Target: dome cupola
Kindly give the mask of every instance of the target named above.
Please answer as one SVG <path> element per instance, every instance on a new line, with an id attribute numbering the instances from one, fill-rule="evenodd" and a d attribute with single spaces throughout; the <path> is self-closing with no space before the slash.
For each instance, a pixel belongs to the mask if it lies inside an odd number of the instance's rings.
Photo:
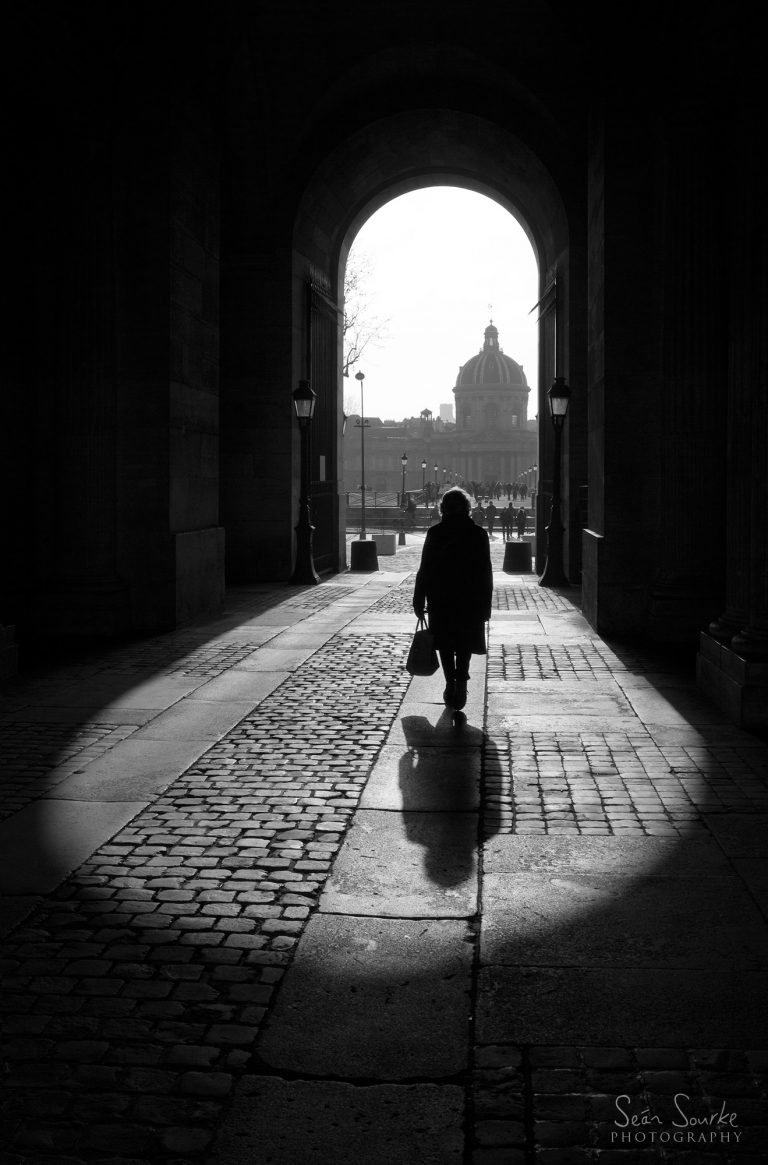
<path id="1" fill-rule="evenodd" d="M 507 385 L 519 388 L 527 388 L 527 381 L 521 365 L 505 354 L 499 345 L 499 332 L 491 320 L 484 333 L 484 343 L 478 354 L 472 357 L 460 368 L 456 383 L 456 388 L 477 385 Z"/>
<path id="2" fill-rule="evenodd" d="M 489 439 L 501 433 L 508 434 L 526 427 L 527 401 L 530 391 L 522 366 L 504 353 L 499 344 L 499 333 L 492 320 L 485 329 L 483 348 L 460 367 L 454 390 L 458 431 L 487 435 Z"/>

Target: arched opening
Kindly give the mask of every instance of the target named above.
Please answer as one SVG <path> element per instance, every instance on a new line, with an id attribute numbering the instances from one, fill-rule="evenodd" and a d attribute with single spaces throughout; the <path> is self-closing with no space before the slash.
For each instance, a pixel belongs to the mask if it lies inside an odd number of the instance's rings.
<path id="1" fill-rule="evenodd" d="M 344 287 L 344 409 L 347 421 L 343 444 L 343 486 L 347 503 L 347 536 L 361 525 L 362 484 L 365 488 L 369 520 L 391 529 L 409 498 L 412 523 L 425 528 L 436 503 L 435 463 L 439 466 L 440 485 L 461 484 L 476 499 L 503 496 L 506 508 L 515 487 L 526 488 L 527 505 L 534 501 L 533 467 L 537 462 L 537 404 L 538 329 L 537 310 L 540 265 L 528 231 L 496 200 L 458 185 L 435 185 L 395 197 L 373 213 L 355 235 L 339 285 Z M 361 431 L 362 395 L 354 376 L 364 375 L 365 435 Z"/>
<path id="2" fill-rule="evenodd" d="M 539 260 L 539 299 L 551 305 L 541 316 L 538 377 L 529 412 L 542 415 L 542 400 L 556 370 L 566 376 L 577 374 L 583 362 L 583 320 L 572 293 L 574 281 L 581 281 L 583 245 L 574 243 L 559 190 L 540 158 L 521 140 L 490 120 L 457 111 L 414 109 L 369 124 L 332 149 L 316 169 L 304 191 L 294 224 L 292 275 L 292 379 L 309 376 L 319 397 L 314 441 L 316 464 L 322 463 L 326 477 L 315 497 L 315 524 L 324 523 L 329 534 L 325 542 L 318 537 L 321 567 L 338 570 L 344 567 L 344 523 L 340 455 L 343 398 L 340 314 L 344 265 L 353 239 L 364 222 L 378 209 L 396 196 L 435 185 L 459 186 L 486 195 L 509 211 L 522 225 Z M 573 482 L 585 476 L 574 460 L 573 445 L 567 449 L 563 491 L 566 510 Z M 542 427 L 539 465 L 550 464 L 549 433 Z M 542 507 L 551 485 L 545 472 L 540 479 Z M 293 441 L 293 466 L 298 467 L 298 443 Z M 575 409 L 572 428 L 584 422 Z M 294 472 L 294 510 L 299 476 Z"/>

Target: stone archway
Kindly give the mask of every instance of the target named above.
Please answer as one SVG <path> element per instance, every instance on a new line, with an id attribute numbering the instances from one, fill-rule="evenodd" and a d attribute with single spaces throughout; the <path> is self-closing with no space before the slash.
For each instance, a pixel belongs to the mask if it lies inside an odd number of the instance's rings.
<path id="1" fill-rule="evenodd" d="M 575 330 L 571 327 L 572 245 L 564 204 L 556 184 L 539 157 L 524 142 L 491 120 L 451 110 L 417 109 L 375 121 L 336 146 L 316 169 L 303 193 L 294 225 L 292 276 L 294 380 L 307 375 L 320 378 L 315 386 L 330 417 L 318 431 L 324 470 L 330 475 L 335 509 L 326 504 L 323 520 L 333 522 L 332 550 L 333 568 L 344 566 L 344 538 L 339 501 L 339 450 L 341 427 L 340 328 L 335 328 L 335 344 L 329 340 L 329 315 L 340 302 L 344 267 L 355 233 L 372 214 L 392 198 L 431 185 L 455 185 L 479 192 L 502 204 L 520 223 L 530 240 L 539 263 L 540 297 L 558 280 L 557 329 L 553 312 L 543 317 L 540 344 L 538 412 L 555 371 L 555 342 L 558 347 L 557 368 L 568 376 Z M 539 464 L 548 464 L 548 428 L 541 426 Z M 567 506 L 569 474 L 564 474 Z"/>

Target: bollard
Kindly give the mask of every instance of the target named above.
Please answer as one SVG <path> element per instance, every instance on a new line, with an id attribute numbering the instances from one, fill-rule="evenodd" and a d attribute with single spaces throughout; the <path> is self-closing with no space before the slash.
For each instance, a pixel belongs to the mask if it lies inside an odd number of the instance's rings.
<path id="1" fill-rule="evenodd" d="M 370 572 L 379 571 L 376 541 L 358 539 L 351 542 L 350 547 L 350 571 Z"/>
<path id="2" fill-rule="evenodd" d="M 521 541 L 510 541 L 505 544 L 504 560 L 502 569 L 506 573 L 528 573 L 532 571 L 532 548 L 530 543 Z"/>

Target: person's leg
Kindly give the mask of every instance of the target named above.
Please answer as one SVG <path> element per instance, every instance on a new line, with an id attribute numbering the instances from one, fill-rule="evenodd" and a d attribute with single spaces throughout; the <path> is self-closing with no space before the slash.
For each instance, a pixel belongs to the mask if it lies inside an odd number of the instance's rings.
<path id="1" fill-rule="evenodd" d="M 455 678 L 466 681 L 469 677 L 469 669 L 471 654 L 471 650 L 457 650 L 455 654 Z"/>
<path id="2" fill-rule="evenodd" d="M 469 677 L 469 667 L 471 655 L 471 651 L 456 651 L 455 676 L 453 706 L 455 710 L 460 710 L 465 706 L 467 697 L 467 684 Z"/>
<path id="3" fill-rule="evenodd" d="M 455 651 L 444 649 L 439 649 L 438 653 L 442 667 L 446 683 L 444 694 L 444 701 L 449 708 L 453 705 L 455 690 L 456 670 Z"/>

